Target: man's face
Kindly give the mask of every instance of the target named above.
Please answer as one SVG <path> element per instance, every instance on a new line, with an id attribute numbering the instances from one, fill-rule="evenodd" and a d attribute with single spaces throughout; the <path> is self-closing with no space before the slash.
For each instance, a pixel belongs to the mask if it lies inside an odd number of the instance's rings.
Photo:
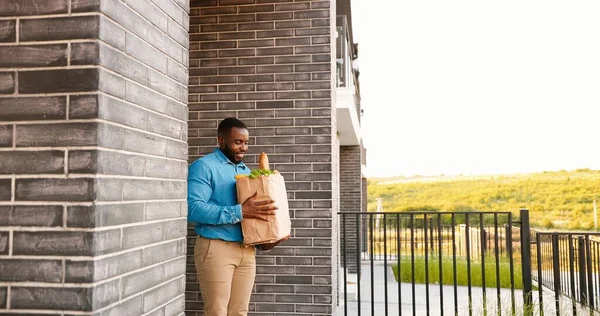
<path id="1" fill-rule="evenodd" d="M 228 135 L 218 138 L 219 146 L 221 150 L 230 161 L 237 164 L 241 162 L 248 148 L 249 134 L 248 130 L 241 128 L 233 127 L 230 131 Z"/>

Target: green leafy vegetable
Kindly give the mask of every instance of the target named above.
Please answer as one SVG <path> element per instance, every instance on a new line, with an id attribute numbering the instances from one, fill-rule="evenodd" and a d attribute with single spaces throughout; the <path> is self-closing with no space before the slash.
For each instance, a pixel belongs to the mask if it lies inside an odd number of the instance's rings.
<path id="1" fill-rule="evenodd" d="M 274 173 L 273 172 L 273 171 L 265 169 L 253 169 L 248 177 L 252 179 L 257 178 L 264 175 L 264 176 L 268 176 Z"/>

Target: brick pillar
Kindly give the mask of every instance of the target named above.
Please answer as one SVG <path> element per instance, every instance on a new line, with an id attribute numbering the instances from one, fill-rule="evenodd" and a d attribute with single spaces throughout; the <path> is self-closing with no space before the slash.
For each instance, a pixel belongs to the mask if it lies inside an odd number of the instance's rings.
<path id="1" fill-rule="evenodd" d="M 332 259 L 337 245 L 334 230 L 336 218 L 335 189 L 339 183 L 334 170 L 337 166 L 334 111 L 332 111 L 332 38 L 335 26 L 333 15 L 335 4 L 328 1 L 310 1 L 283 3 L 278 1 L 248 0 L 192 1 L 190 31 L 189 140 L 190 162 L 212 151 L 216 144 L 216 129 L 219 119 L 231 116 L 240 117 L 250 128 L 251 138 L 250 155 L 245 160 L 251 168 L 256 167 L 256 153 L 267 152 L 273 168 L 281 171 L 286 180 L 293 224 L 293 237 L 270 253 L 258 256 L 256 285 L 250 308 L 259 315 L 278 313 L 310 315 L 332 314 L 335 294 L 335 264 Z M 188 250 L 188 281 L 186 291 L 186 310 L 189 315 L 201 315 L 201 294 L 196 279 L 192 256 L 195 234 L 189 229 Z"/>
<path id="2" fill-rule="evenodd" d="M 0 313 L 16 314 L 20 311 L 38 314 L 64 315 L 68 314 L 139 315 L 149 312 L 165 315 L 182 315 L 184 310 L 184 290 L 187 145 L 187 87 L 188 9 L 186 1 L 53 0 L 40 1 L 13 0 L 0 2 L 0 154 Z"/>
<path id="3" fill-rule="evenodd" d="M 362 146 L 340 146 L 340 210 L 344 212 L 359 212 L 363 211 L 363 180 L 361 175 L 362 157 Z M 340 248 L 340 255 L 343 260 L 343 253 L 345 250 L 347 261 L 348 273 L 358 273 L 358 268 L 356 262 L 356 258 L 362 254 L 357 248 L 357 240 L 360 240 L 362 229 L 361 221 L 362 217 L 357 218 L 356 216 L 346 215 L 345 225 L 345 232 L 341 231 L 344 227 L 340 225 L 340 233 L 344 233 L 345 239 L 345 248 L 343 243 Z M 357 237 L 357 225 L 359 225 L 359 234 Z M 339 241 L 342 242 L 341 236 Z"/>

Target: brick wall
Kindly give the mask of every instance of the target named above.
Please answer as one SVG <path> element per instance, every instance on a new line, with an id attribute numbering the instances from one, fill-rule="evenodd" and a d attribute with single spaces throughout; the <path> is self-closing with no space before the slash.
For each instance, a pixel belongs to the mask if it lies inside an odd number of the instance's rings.
<path id="1" fill-rule="evenodd" d="M 254 315 L 295 315 L 332 314 L 335 293 L 335 239 L 336 187 L 338 183 L 335 170 L 337 166 L 334 113 L 332 109 L 332 45 L 334 4 L 329 1 L 305 1 L 291 2 L 255 0 L 191 1 L 190 40 L 189 128 L 189 162 L 212 151 L 216 143 L 216 128 L 219 120 L 229 116 L 241 118 L 250 128 L 251 138 L 250 154 L 246 161 L 250 167 L 255 167 L 256 153 L 267 152 L 273 168 L 281 171 L 286 180 L 293 224 L 293 237 L 270 253 L 259 256 L 255 289 L 250 307 Z M 201 315 L 201 294 L 197 283 L 193 261 L 194 232 L 190 228 L 188 239 L 188 261 L 186 293 L 186 310 L 188 315 Z"/>
<path id="2" fill-rule="evenodd" d="M 164 315 L 181 315 L 184 310 L 184 285 L 187 147 L 187 91 L 188 7 L 185 0 L 70 0 L 52 0 L 38 1 L 13 0 L 0 2 L 0 170 L 0 314 L 43 313 L 59 315 L 81 312 L 85 314 L 100 312 L 104 315 L 139 315 L 149 312 Z"/>
<path id="3" fill-rule="evenodd" d="M 363 211 L 363 180 L 361 175 L 362 157 L 362 146 L 340 146 L 340 189 L 341 195 L 340 206 L 340 210 L 344 212 L 359 212 Z M 357 221 L 357 216 L 345 215 L 345 227 L 342 225 L 345 240 L 340 239 L 341 246 L 340 251 L 346 253 L 348 273 L 357 273 L 358 269 L 356 262 L 356 258 L 360 255 L 360 251 L 357 251 L 357 240 L 360 240 L 362 230 L 359 226 L 359 234 L 357 237 L 357 225 L 361 225 L 361 220 Z M 343 258 L 343 254 L 340 254 Z"/>

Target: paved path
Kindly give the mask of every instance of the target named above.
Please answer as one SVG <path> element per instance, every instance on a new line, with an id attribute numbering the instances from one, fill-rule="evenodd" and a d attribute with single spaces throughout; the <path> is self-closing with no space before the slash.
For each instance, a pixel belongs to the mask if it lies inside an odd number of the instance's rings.
<path id="1" fill-rule="evenodd" d="M 386 315 L 427 315 L 426 284 L 415 284 L 414 297 L 415 304 L 413 306 L 413 289 L 411 283 L 396 283 L 391 268 L 387 266 L 387 282 L 388 286 L 387 303 L 387 314 L 386 309 L 384 265 L 375 265 L 373 270 L 374 276 L 374 301 L 371 305 L 371 265 L 365 264 L 362 268 L 360 307 L 361 315 L 370 315 L 375 316 Z M 450 286 L 442 286 L 443 304 L 440 299 L 440 285 L 429 284 L 429 315 L 443 315 L 454 315 L 454 288 Z M 472 314 L 469 313 L 468 286 L 458 286 L 457 291 L 458 315 L 484 315 L 483 292 L 482 288 L 472 287 Z M 486 288 L 487 311 L 488 315 L 498 315 L 498 297 L 496 288 Z M 510 289 L 501 289 L 500 296 L 500 315 L 511 315 L 511 294 Z M 553 293 L 549 291 L 544 291 L 544 315 L 556 315 Z M 347 303 L 347 307 L 341 306 L 337 309 L 337 315 L 346 315 L 351 316 L 358 315 L 359 303 L 354 300 Z M 519 290 L 515 290 L 515 299 L 516 315 L 522 315 L 523 293 Z M 570 302 L 565 298 L 561 303 L 561 315 L 572 315 L 572 308 Z M 538 306 L 538 291 L 533 291 L 534 305 Z M 590 315 L 587 311 L 577 315 Z M 343 301 L 343 295 L 339 298 Z"/>

